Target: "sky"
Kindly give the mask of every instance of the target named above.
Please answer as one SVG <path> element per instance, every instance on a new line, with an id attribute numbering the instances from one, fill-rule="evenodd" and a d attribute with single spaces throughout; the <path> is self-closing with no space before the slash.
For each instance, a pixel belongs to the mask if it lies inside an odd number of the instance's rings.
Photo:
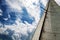
<path id="1" fill-rule="evenodd" d="M 28 0 L 30 1 L 26 0 L 4 0 L 6 1 L 0 0 L 0 29 L 3 31 L 0 32 L 1 34 L 5 34 L 11 36 L 13 40 L 28 40 L 29 38 L 33 33 L 37 27 L 39 21 L 44 10 L 40 7 L 42 6 L 44 9 L 47 3 L 47 0 Z M 4 38 L 3 35 L 2 38 Z"/>
<path id="2" fill-rule="evenodd" d="M 6 34 L 12 37 L 13 40 L 28 40 L 29 38 L 33 33 L 37 27 L 38 24 L 40 19 L 41 19 L 41 14 L 42 16 L 44 11 L 41 7 L 45 8 L 47 4 L 48 0 L 28 0 L 30 1 L 26 0 L 4 0 L 6 1 L 0 0 L 0 28 L 2 31 L 0 33 L 5 34 Z M 60 6 L 60 4 L 59 0 L 55 0 L 58 5 Z M 3 27 L 3 25 L 4 25 L 4 26 Z"/>

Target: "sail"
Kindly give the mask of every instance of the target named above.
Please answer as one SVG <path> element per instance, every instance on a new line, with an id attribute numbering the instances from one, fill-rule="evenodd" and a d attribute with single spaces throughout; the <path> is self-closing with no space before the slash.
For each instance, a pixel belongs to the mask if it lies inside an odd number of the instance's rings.
<path id="1" fill-rule="evenodd" d="M 49 7 L 47 12 L 48 12 L 46 16 L 48 17 L 45 18 L 45 22 L 43 27 L 42 32 L 40 39 L 41 40 L 60 40 L 60 7 L 57 1 L 51 0 L 50 0 Z"/>

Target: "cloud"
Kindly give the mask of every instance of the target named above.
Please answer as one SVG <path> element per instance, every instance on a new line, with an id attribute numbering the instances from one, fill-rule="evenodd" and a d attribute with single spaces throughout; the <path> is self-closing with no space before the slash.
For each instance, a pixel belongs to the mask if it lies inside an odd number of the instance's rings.
<path id="1" fill-rule="evenodd" d="M 49 0 L 40 0 L 45 7 L 46 5 Z"/>
<path id="2" fill-rule="evenodd" d="M 7 3 L 8 3 L 9 7 L 15 11 L 16 11 L 16 16 L 17 16 L 17 18 L 15 22 L 13 25 L 4 25 L 5 27 L 3 29 L 6 29 L 2 31 L 5 32 L 7 30 L 7 32 L 6 33 L 9 34 L 11 31 L 14 31 L 14 32 L 12 36 L 14 40 L 16 38 L 16 40 L 18 39 L 19 40 L 20 39 L 21 40 L 21 37 L 22 37 L 22 40 L 23 38 L 27 38 L 29 36 L 29 32 L 31 34 L 33 33 L 33 31 L 35 31 L 36 28 L 37 28 L 37 26 L 40 19 L 40 16 L 41 16 L 41 8 L 40 8 L 39 0 L 30 0 L 28 1 L 28 0 L 13 0 L 13 1 L 12 0 L 6 0 Z M 41 1 L 45 6 L 46 2 L 44 3 L 44 1 L 43 0 Z M 25 8 L 23 12 L 23 7 Z M 7 29 L 9 29 L 9 31 Z M 24 11 L 26 11 L 24 12 Z M 22 19 L 24 19 L 22 20 Z M 12 14 L 11 15 L 12 15 Z M 10 31 L 10 32 L 9 32 Z"/>

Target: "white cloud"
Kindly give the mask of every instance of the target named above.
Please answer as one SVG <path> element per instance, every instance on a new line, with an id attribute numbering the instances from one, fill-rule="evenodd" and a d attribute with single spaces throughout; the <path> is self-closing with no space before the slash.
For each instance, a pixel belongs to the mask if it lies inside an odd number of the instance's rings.
<path id="1" fill-rule="evenodd" d="M 45 7 L 46 5 L 49 0 L 41 0 L 42 3 Z"/>
<path id="2" fill-rule="evenodd" d="M 28 22 L 25 21 L 25 24 L 21 22 L 21 19 L 17 18 L 17 20 L 15 22 L 17 23 L 12 25 L 5 25 L 5 28 L 4 28 L 5 30 L 4 31 L 7 29 L 11 29 L 11 30 L 14 30 L 15 34 L 14 34 L 16 37 L 20 37 L 18 35 L 22 34 L 28 36 L 28 32 L 32 33 L 34 31 L 34 29 L 36 29 L 38 23 L 40 19 L 40 12 L 42 11 L 40 10 L 40 4 L 39 4 L 39 0 L 30 0 L 28 1 L 28 0 L 14 0 L 12 1 L 12 0 L 6 0 L 6 1 L 12 9 L 13 8 L 13 9 L 17 9 L 17 10 L 22 11 L 22 7 L 25 7 L 27 9 L 27 11 L 29 14 L 35 18 L 35 21 L 32 24 L 30 24 Z M 46 5 L 46 1 L 45 0 L 42 0 L 42 2 L 44 5 Z M 33 5 L 34 2 L 36 5 Z M 21 4 L 19 4 L 19 1 Z M 21 37 L 21 36 L 20 36 Z"/>
<path id="3" fill-rule="evenodd" d="M 10 0 L 6 0 L 7 4 L 8 3 L 11 8 L 17 9 L 21 11 L 21 6 L 20 7 L 19 3 L 21 4 L 22 3 L 18 2 L 18 0 L 12 0 L 14 1 Z"/>
<path id="4" fill-rule="evenodd" d="M 3 13 L 1 9 L 0 10 L 0 16 L 2 16 L 2 12 Z"/>

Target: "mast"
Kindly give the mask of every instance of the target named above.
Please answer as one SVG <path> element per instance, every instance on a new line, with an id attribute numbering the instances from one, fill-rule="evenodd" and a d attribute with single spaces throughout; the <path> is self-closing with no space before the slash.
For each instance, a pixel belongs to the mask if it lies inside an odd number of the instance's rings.
<path id="1" fill-rule="evenodd" d="M 58 6 L 56 2 L 53 0 L 49 0 L 47 7 L 47 9 L 45 13 L 43 15 L 40 21 L 38 26 L 32 39 L 33 40 L 60 40 L 60 6 Z M 40 33 L 39 34 L 39 32 L 40 32 Z M 39 36 L 40 36 L 40 37 L 39 38 Z"/>
<path id="2" fill-rule="evenodd" d="M 41 7 L 44 11 L 44 12 L 41 19 L 38 24 L 37 28 L 33 36 L 32 40 L 40 40 L 40 39 L 42 32 L 43 27 L 45 22 L 46 16 L 48 11 L 50 0 L 49 0 L 47 4 L 47 7 L 45 8 Z"/>

